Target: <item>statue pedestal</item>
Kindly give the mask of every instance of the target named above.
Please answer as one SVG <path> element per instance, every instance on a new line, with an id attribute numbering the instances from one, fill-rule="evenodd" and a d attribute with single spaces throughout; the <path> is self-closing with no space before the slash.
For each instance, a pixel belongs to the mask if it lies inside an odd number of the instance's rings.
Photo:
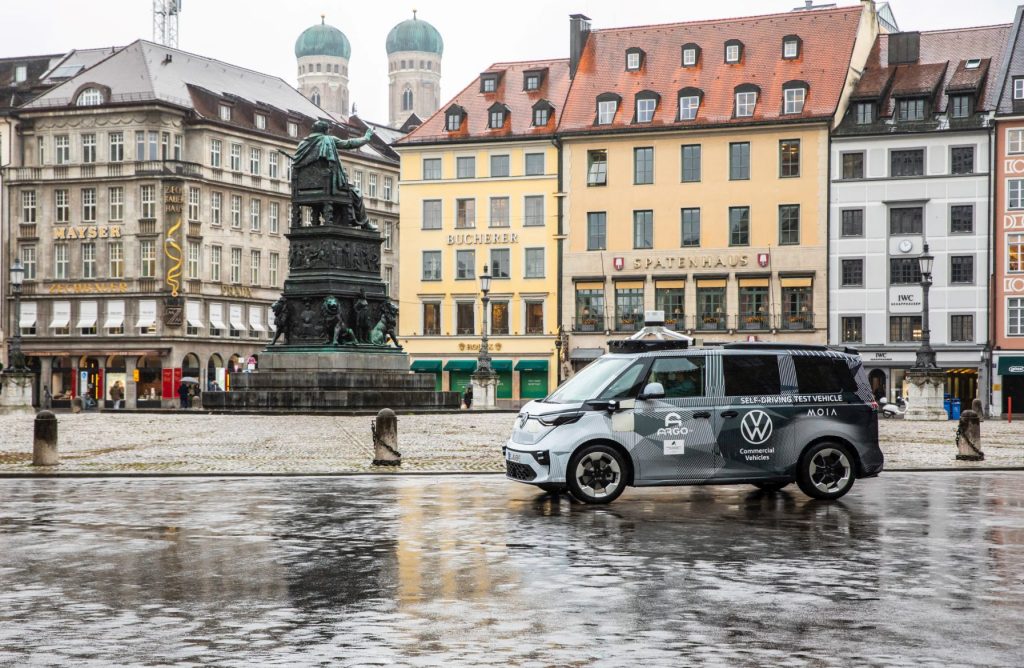
<path id="1" fill-rule="evenodd" d="M 4 371 L 0 375 L 0 414 L 13 414 L 34 415 L 35 411 L 32 402 L 35 373 L 29 372 Z"/>
<path id="2" fill-rule="evenodd" d="M 473 390 L 473 398 L 472 409 L 494 409 L 496 406 L 496 393 L 499 378 L 497 374 L 493 372 L 474 372 L 471 376 L 471 382 Z"/>
<path id="3" fill-rule="evenodd" d="M 917 370 L 912 369 L 905 375 L 908 383 L 907 394 L 907 409 L 903 419 L 913 421 L 944 421 L 949 418 L 943 406 L 945 381 L 946 372 L 936 369 Z"/>

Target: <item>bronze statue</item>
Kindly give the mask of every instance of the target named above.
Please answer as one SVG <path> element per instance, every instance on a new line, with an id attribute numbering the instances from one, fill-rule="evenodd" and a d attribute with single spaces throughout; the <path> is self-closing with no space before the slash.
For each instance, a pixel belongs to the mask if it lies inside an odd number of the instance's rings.
<path id="1" fill-rule="evenodd" d="M 338 300 L 333 296 L 328 296 L 324 300 L 321 306 L 321 313 L 326 330 L 329 338 L 327 344 L 336 346 L 345 343 L 355 343 L 356 341 L 352 330 L 345 325 L 341 312 L 341 306 Z"/>
<path id="2" fill-rule="evenodd" d="M 354 306 L 355 314 L 355 325 L 354 330 L 357 341 L 363 343 L 369 343 L 371 330 L 369 304 L 366 298 L 365 289 L 360 288 L 359 297 L 355 302 Z"/>
<path id="3" fill-rule="evenodd" d="M 397 348 L 401 349 L 402 347 L 398 341 L 396 331 L 398 311 L 398 307 L 389 301 L 385 301 L 382 306 L 381 317 L 379 321 L 370 334 L 370 344 L 381 346 L 386 346 L 389 338 Z"/>
<path id="4" fill-rule="evenodd" d="M 289 334 L 290 316 L 286 299 L 283 295 L 275 301 L 271 308 L 274 315 L 275 320 L 274 324 L 275 328 L 275 335 L 270 345 L 276 344 L 279 338 L 283 335 L 285 340 L 285 345 L 289 344 Z"/>

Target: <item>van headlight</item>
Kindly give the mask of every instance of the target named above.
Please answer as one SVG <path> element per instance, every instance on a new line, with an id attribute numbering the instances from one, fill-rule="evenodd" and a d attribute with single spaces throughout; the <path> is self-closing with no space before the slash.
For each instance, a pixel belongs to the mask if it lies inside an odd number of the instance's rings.
<path id="1" fill-rule="evenodd" d="M 558 426 L 575 423 L 583 416 L 583 412 L 571 412 L 545 416 L 532 416 L 527 418 L 521 428 L 528 433 L 535 434 L 544 432 Z"/>

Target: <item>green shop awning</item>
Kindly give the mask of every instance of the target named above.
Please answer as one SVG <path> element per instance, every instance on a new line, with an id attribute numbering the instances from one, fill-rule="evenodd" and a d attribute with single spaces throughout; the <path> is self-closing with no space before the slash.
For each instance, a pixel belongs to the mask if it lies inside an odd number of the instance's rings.
<path id="1" fill-rule="evenodd" d="M 512 360 L 492 360 L 491 365 L 493 370 L 497 372 L 511 372 L 513 369 L 513 364 Z"/>
<path id="2" fill-rule="evenodd" d="M 548 360 L 520 360 L 515 367 L 515 371 L 542 371 L 546 372 L 548 369 Z"/>
<path id="3" fill-rule="evenodd" d="M 472 372 L 476 370 L 477 366 L 477 360 L 449 360 L 443 367 L 445 371 L 468 372 Z"/>
<path id="4" fill-rule="evenodd" d="M 1024 357 L 1018 356 L 1004 356 L 998 358 L 998 375 L 1024 375 Z"/>
<path id="5" fill-rule="evenodd" d="M 438 373 L 442 371 L 442 364 L 441 360 L 415 360 L 410 366 L 410 370 L 415 372 Z"/>

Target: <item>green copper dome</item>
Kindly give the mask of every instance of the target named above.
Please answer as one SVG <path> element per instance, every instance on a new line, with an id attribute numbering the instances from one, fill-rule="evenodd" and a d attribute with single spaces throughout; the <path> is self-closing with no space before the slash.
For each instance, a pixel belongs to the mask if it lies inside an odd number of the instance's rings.
<path id="1" fill-rule="evenodd" d="M 296 41 L 294 50 L 296 58 L 323 55 L 350 59 L 351 48 L 349 41 L 343 32 L 334 27 L 322 22 L 307 29 L 300 35 Z"/>
<path id="2" fill-rule="evenodd" d="M 443 40 L 436 28 L 427 22 L 416 18 L 414 12 L 414 18 L 402 22 L 395 26 L 389 33 L 386 40 L 386 50 L 389 55 L 396 52 L 414 51 L 435 53 L 440 56 L 443 52 Z"/>

